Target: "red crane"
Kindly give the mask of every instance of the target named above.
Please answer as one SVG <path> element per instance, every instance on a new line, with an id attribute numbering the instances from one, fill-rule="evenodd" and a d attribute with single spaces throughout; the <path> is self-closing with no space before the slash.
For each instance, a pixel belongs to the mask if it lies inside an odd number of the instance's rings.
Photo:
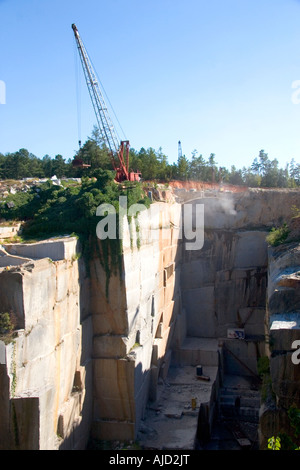
<path id="1" fill-rule="evenodd" d="M 118 182 L 127 181 L 139 181 L 142 173 L 129 171 L 129 151 L 130 145 L 128 140 L 121 141 L 120 144 L 118 139 L 105 102 L 98 81 L 87 52 L 81 39 L 77 28 L 75 24 L 72 24 L 72 28 L 74 33 L 85 78 L 90 96 L 96 116 L 98 126 L 101 136 L 107 147 L 110 155 L 113 167 L 116 173 L 115 180 Z"/>

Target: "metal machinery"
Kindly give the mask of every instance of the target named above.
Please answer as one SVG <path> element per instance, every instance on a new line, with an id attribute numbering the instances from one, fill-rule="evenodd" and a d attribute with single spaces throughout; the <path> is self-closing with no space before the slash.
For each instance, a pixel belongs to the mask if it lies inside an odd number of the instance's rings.
<path id="1" fill-rule="evenodd" d="M 116 173 L 115 180 L 118 182 L 127 181 L 139 181 L 141 177 L 141 173 L 129 171 L 129 149 L 130 145 L 128 140 L 121 141 L 120 145 L 113 125 L 109 115 L 107 107 L 104 100 L 103 95 L 100 89 L 96 75 L 88 55 L 75 24 L 72 24 L 72 28 L 74 33 L 84 74 L 90 96 L 95 112 L 99 130 L 104 141 L 109 151 L 113 167 Z"/>
<path id="2" fill-rule="evenodd" d="M 182 156 L 182 148 L 181 141 L 178 141 L 178 158 L 181 158 Z"/>

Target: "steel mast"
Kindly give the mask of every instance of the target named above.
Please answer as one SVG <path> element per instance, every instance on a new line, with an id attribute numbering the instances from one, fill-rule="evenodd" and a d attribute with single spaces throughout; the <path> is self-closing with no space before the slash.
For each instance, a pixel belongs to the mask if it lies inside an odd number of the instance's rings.
<path id="1" fill-rule="evenodd" d="M 178 158 L 181 158 L 182 156 L 182 150 L 181 141 L 178 141 Z"/>

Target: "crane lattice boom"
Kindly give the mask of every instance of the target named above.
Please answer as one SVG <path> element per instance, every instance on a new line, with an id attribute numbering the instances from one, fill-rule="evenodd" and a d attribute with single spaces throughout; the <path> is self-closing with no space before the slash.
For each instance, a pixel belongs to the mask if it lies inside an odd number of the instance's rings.
<path id="1" fill-rule="evenodd" d="M 97 77 L 90 60 L 84 45 L 81 39 L 77 28 L 75 24 L 72 24 L 72 28 L 74 33 L 84 74 L 89 93 L 96 116 L 98 126 L 101 136 L 108 148 L 110 153 L 113 167 L 116 172 L 116 181 L 128 180 L 132 181 L 140 179 L 140 173 L 129 172 L 129 141 L 121 141 L 120 145 L 112 122 L 110 118 L 106 104 L 98 82 Z M 126 151 L 126 161 L 125 163 L 124 154 Z"/>

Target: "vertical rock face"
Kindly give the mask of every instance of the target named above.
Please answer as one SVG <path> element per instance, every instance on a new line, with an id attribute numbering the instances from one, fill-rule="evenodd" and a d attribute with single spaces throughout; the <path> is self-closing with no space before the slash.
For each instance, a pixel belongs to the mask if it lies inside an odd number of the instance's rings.
<path id="1" fill-rule="evenodd" d="M 299 389 L 300 373 L 299 349 L 300 345 L 300 244 L 292 243 L 280 247 L 269 249 L 269 279 L 267 295 L 267 314 L 266 318 L 269 348 L 271 389 L 274 395 L 273 401 L 269 399 L 263 406 L 261 410 L 260 427 L 260 439 L 262 448 L 266 448 L 268 438 L 281 432 L 289 432 L 293 439 L 293 431 L 290 427 L 287 413 L 291 406 L 300 407 L 300 393 Z"/>
<path id="2" fill-rule="evenodd" d="M 178 260 L 178 244 L 181 220 L 181 207 L 177 204 L 169 205 L 162 203 L 155 205 L 157 211 L 155 216 L 148 210 L 140 214 L 137 221 L 133 220 L 130 225 L 124 219 L 124 228 L 122 268 L 111 272 L 107 293 L 105 286 L 106 273 L 100 262 L 95 257 L 91 263 L 91 307 L 94 329 L 93 353 L 94 361 L 94 387 L 95 391 L 93 437 L 103 439 L 134 439 L 149 396 L 155 392 L 159 375 L 163 374 L 169 359 L 167 354 L 174 328 L 179 302 L 179 269 L 176 264 Z"/>
<path id="3" fill-rule="evenodd" d="M 36 256 L 42 258 L 26 262 L 17 267 L 9 267 L 0 271 L 0 312 L 13 312 L 18 328 L 16 337 L 8 339 L 4 336 L 0 342 L 1 358 L 0 390 L 3 397 L 0 423 L 1 447 L 11 449 L 52 449 L 62 447 L 85 447 L 91 419 L 91 412 L 82 417 L 81 413 L 86 391 L 92 387 L 86 387 L 86 382 L 91 379 L 91 368 L 88 363 L 92 354 L 88 352 L 85 336 L 89 321 L 83 314 L 80 303 L 84 301 L 84 265 L 75 260 L 77 249 L 77 239 L 59 241 L 58 250 L 65 243 L 70 251 L 68 257 L 54 262 L 48 258 L 43 258 L 45 245 L 40 254 L 38 245 L 35 249 Z M 49 242 L 54 253 L 56 244 Z M 79 429 L 85 431 L 80 435 Z"/>
<path id="4" fill-rule="evenodd" d="M 211 337 L 226 337 L 228 328 L 241 328 L 246 326 L 248 334 L 254 334 L 253 325 L 257 323 L 259 315 L 261 316 L 261 331 L 256 330 L 256 334 L 263 334 L 266 282 L 267 260 L 266 232 L 260 231 L 226 231 L 220 230 L 214 231 L 210 230 L 205 232 L 205 243 L 200 253 L 195 256 L 194 252 L 185 253 L 182 268 L 182 281 L 181 286 L 184 306 L 187 313 L 187 322 L 188 334 L 196 336 Z"/>
<path id="5" fill-rule="evenodd" d="M 263 353 L 264 335 L 264 325 L 267 279 L 267 245 L 266 241 L 267 229 L 264 218 L 264 211 L 258 206 L 256 193 L 244 194 L 234 195 L 225 194 L 214 198 L 203 198 L 192 201 L 194 216 L 196 211 L 194 207 L 200 204 L 204 204 L 204 243 L 202 249 L 198 251 L 183 250 L 181 276 L 182 304 L 186 314 L 187 335 L 212 338 L 221 338 L 226 347 L 224 366 L 228 373 L 246 375 L 257 374 L 257 357 Z M 229 338 L 229 332 L 241 328 L 246 341 L 238 342 Z M 239 357 L 238 362 L 233 356 Z"/>
<path id="6" fill-rule="evenodd" d="M 101 263 L 98 255 L 102 248 L 100 240 L 90 261 L 90 278 L 86 277 L 84 260 L 78 260 L 77 239 L 52 240 L 28 245 L 4 245 L 2 264 L 13 259 L 15 266 L 3 267 L 0 272 L 0 313 L 13 312 L 17 322 L 17 336 L 6 344 L 0 340 L 0 358 L 1 362 L 0 389 L 4 404 L 0 412 L 0 440 L 2 448 L 34 449 L 85 448 L 92 424 L 92 435 L 97 438 L 112 439 L 134 439 L 149 396 L 155 394 L 158 378 L 165 373 L 170 358 L 168 354 L 179 303 L 179 270 L 177 266 L 182 207 L 178 204 L 157 203 L 155 215 L 147 211 L 132 219 L 131 226 L 124 219 L 124 236 L 122 242 L 122 262 L 108 271 L 108 265 Z"/>

